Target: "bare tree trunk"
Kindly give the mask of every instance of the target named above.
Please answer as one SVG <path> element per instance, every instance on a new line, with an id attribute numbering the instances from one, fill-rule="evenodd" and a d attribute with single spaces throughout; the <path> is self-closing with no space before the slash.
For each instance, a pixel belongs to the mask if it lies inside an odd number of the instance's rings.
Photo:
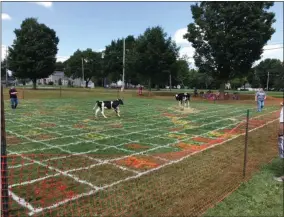
<path id="1" fill-rule="evenodd" d="M 85 88 L 89 87 L 88 86 L 88 84 L 90 80 L 86 80 L 85 83 Z"/>
<path id="2" fill-rule="evenodd" d="M 37 79 L 32 79 L 33 85 L 33 89 L 36 89 L 36 83 Z"/>
<path id="3" fill-rule="evenodd" d="M 151 90 L 151 77 L 148 82 L 148 96 L 150 96 Z"/>
<path id="4" fill-rule="evenodd" d="M 219 99 L 224 100 L 225 84 L 225 82 L 222 82 L 220 86 L 220 92 Z"/>

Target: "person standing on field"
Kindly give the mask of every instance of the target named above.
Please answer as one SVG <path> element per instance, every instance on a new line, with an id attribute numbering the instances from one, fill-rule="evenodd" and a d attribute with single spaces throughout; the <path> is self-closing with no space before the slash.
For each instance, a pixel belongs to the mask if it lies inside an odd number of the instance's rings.
<path id="1" fill-rule="evenodd" d="M 282 160 L 284 160 L 284 130 L 283 125 L 284 127 L 284 119 L 283 121 L 284 117 L 283 108 L 283 103 L 281 103 L 280 122 L 279 120 L 280 124 L 279 125 L 278 140 L 279 155 Z M 283 173 L 281 177 L 277 177 L 273 178 L 277 181 L 282 182 L 284 181 L 284 175 Z"/>
<path id="2" fill-rule="evenodd" d="M 266 99 L 266 94 L 263 90 L 263 88 L 260 88 L 258 92 L 256 93 L 255 100 L 257 103 L 257 107 L 258 107 L 257 111 L 260 112 L 261 112 L 264 107 L 264 102 Z"/>
<path id="3" fill-rule="evenodd" d="M 18 104 L 17 92 L 15 88 L 16 87 L 11 87 L 9 91 L 10 99 L 11 103 L 11 107 L 12 109 L 16 109 Z"/>

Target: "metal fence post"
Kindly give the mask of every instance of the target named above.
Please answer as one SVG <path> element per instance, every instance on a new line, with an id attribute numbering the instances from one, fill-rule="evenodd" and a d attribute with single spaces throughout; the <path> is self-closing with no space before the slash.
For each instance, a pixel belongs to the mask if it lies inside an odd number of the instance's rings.
<path id="1" fill-rule="evenodd" d="M 4 107 L 4 103 L 3 86 L 1 86 L 1 186 L 2 190 L 1 203 L 2 215 L 0 216 L 7 217 L 8 217 L 9 213 L 9 202 L 8 183 L 8 171 L 7 162 L 6 143 L 6 137 L 5 124 Z"/>
<path id="2" fill-rule="evenodd" d="M 249 110 L 247 110 L 246 125 L 245 140 L 244 156 L 244 160 L 243 173 L 243 178 L 245 178 L 246 174 L 247 158 L 248 152 L 247 154 L 248 150 L 248 135 L 249 119 Z"/>
<path id="3" fill-rule="evenodd" d="M 62 92 L 61 87 L 60 85 L 60 87 L 60 98 L 62 95 L 61 90 Z"/>

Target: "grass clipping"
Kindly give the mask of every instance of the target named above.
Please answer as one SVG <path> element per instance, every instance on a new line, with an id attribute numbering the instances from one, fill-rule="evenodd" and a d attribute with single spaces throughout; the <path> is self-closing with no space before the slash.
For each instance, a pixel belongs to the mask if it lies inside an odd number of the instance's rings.
<path id="1" fill-rule="evenodd" d="M 174 111 L 174 112 L 178 112 L 184 114 L 199 113 L 199 110 L 189 107 L 190 108 L 185 107 L 181 106 L 183 107 L 177 106 L 171 106 L 173 107 L 169 107 L 168 109 Z"/>

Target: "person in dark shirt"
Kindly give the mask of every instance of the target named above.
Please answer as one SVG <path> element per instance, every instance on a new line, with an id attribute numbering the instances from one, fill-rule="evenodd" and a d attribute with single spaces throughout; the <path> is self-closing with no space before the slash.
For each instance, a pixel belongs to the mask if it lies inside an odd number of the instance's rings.
<path id="1" fill-rule="evenodd" d="M 15 88 L 16 87 L 11 87 L 9 91 L 10 98 L 11 104 L 12 109 L 16 109 L 18 104 L 17 92 Z"/>

